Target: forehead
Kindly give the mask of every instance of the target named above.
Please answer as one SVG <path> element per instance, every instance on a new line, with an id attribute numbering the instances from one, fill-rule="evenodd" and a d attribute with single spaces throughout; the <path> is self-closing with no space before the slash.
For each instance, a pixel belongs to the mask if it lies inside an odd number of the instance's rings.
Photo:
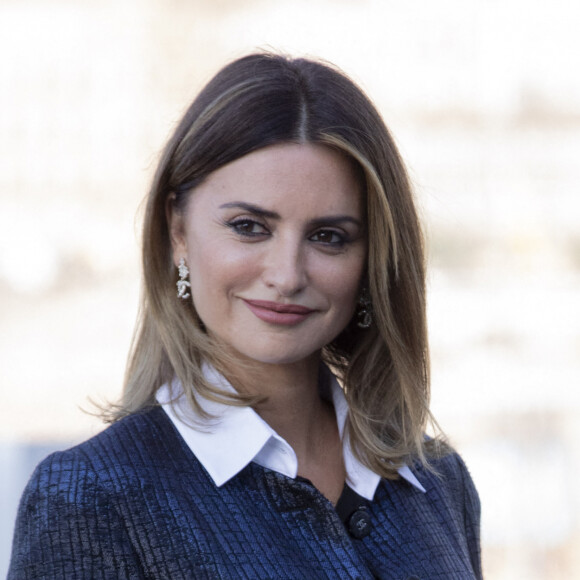
<path id="1" fill-rule="evenodd" d="M 341 152 L 319 144 L 299 144 L 289 143 L 264 148 L 242 157 L 215 171 L 192 193 L 191 205 L 209 204 L 218 205 L 234 201 L 246 201 L 270 208 L 296 210 L 303 212 L 333 212 L 337 211 L 353 213 L 360 217 L 363 203 L 361 181 L 354 162 Z"/>

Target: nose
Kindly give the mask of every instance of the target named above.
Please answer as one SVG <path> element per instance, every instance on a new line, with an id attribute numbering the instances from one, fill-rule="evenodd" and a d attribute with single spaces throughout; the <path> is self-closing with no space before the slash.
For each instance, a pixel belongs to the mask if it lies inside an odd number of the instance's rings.
<path id="1" fill-rule="evenodd" d="M 285 297 L 294 296 L 306 287 L 308 280 L 306 258 L 303 246 L 300 240 L 289 238 L 279 238 L 271 243 L 264 258 L 262 278 L 266 286 L 275 289 L 280 296 Z"/>

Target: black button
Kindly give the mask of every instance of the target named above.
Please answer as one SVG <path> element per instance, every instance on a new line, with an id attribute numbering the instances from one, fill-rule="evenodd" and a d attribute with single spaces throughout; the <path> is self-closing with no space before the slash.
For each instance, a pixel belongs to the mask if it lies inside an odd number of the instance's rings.
<path id="1" fill-rule="evenodd" d="M 362 506 L 358 508 L 349 518 L 348 529 L 352 536 L 358 539 L 362 539 L 370 533 L 371 529 L 371 517 L 367 507 Z"/>

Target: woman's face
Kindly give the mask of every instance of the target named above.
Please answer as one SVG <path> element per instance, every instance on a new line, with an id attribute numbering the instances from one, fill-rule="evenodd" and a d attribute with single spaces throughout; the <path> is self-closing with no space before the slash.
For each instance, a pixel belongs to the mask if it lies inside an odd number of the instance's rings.
<path id="1" fill-rule="evenodd" d="M 344 329 L 353 315 L 365 266 L 367 250 L 363 195 L 353 167 L 341 154 L 321 145 L 307 144 L 284 144 L 264 148 L 241 158 L 217 170 L 192 192 L 184 211 L 171 213 L 171 232 L 175 264 L 184 257 L 190 271 L 191 295 L 196 311 L 210 333 L 243 356 L 263 363 L 278 364 L 293 363 L 315 355 Z"/>

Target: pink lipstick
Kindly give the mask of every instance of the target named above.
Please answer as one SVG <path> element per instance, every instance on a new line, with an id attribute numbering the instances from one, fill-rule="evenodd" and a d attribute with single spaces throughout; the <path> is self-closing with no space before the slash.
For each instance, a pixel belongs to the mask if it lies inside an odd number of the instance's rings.
<path id="1" fill-rule="evenodd" d="M 244 301 L 252 313 L 260 319 L 271 324 L 285 325 L 289 326 L 296 325 L 302 322 L 311 314 L 316 311 L 303 306 L 291 304 L 281 304 L 276 302 L 257 300 L 248 300 L 244 299 Z"/>

